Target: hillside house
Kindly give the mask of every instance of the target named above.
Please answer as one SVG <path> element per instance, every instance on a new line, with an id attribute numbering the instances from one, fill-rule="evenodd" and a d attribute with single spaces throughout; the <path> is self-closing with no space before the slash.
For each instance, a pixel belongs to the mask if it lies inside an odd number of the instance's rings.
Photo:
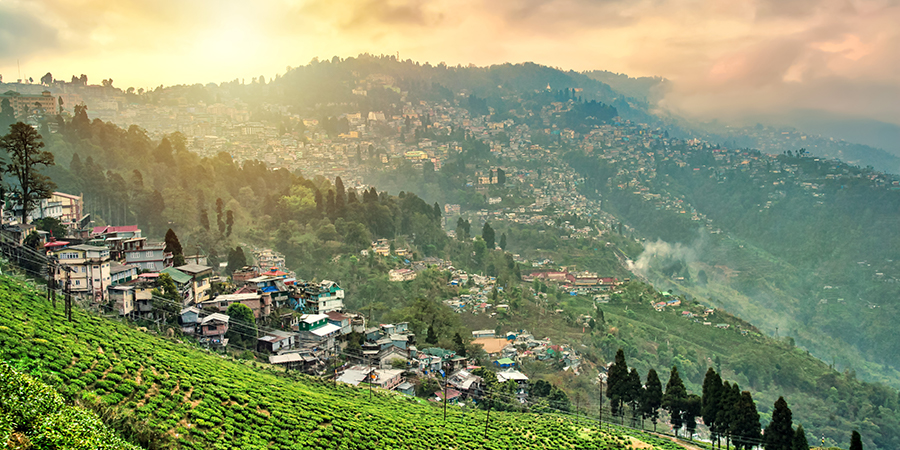
<path id="1" fill-rule="evenodd" d="M 172 265 L 172 254 L 165 252 L 165 243 L 148 243 L 144 237 L 136 237 L 122 242 L 122 252 L 124 256 L 126 264 L 134 265 L 143 270 L 154 272 L 159 272 Z"/>
<path id="2" fill-rule="evenodd" d="M 224 337 L 229 327 L 229 316 L 219 313 L 215 313 L 201 319 L 199 329 L 199 342 L 212 347 L 217 346 L 226 346 L 228 340 Z"/>
<path id="3" fill-rule="evenodd" d="M 111 285 L 110 264 L 109 250 L 105 248 L 87 245 L 75 245 L 51 251 L 52 255 L 58 259 L 59 264 L 56 269 L 54 277 L 59 286 L 64 286 L 68 279 L 71 292 L 92 298 L 96 302 L 102 302 L 106 297 L 107 288 Z"/>
<path id="4" fill-rule="evenodd" d="M 209 279 L 212 275 L 212 267 L 195 264 L 187 264 L 175 268 L 191 277 L 192 281 L 192 298 L 195 303 L 204 302 L 210 298 L 211 284 Z"/>

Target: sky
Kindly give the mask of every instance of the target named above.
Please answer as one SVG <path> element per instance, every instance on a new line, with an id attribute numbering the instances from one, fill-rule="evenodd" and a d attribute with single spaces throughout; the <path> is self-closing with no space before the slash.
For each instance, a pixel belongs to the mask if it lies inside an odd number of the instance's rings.
<path id="1" fill-rule="evenodd" d="M 49 71 L 59 80 L 86 73 L 91 84 L 110 77 L 120 88 L 217 82 L 283 74 L 287 67 L 304 65 L 314 58 L 348 57 L 362 53 L 391 54 L 421 62 L 484 65 L 529 61 L 570 70 L 606 70 L 636 76 L 660 76 L 671 80 L 671 88 L 658 107 L 695 117 L 725 119 L 782 112 L 788 109 L 812 109 L 900 124 L 900 0 L 303 0 L 270 0 L 262 2 L 223 0 L 116 0 L 0 0 L 0 73 L 7 82 L 22 76 L 38 79 Z"/>

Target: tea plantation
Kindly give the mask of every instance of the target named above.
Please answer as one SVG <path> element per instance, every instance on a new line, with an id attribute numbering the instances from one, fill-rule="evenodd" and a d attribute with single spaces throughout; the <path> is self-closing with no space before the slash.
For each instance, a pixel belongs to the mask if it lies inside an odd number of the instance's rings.
<path id="1" fill-rule="evenodd" d="M 78 310 L 71 324 L 65 320 L 60 305 L 56 311 L 40 294 L 14 278 L 0 276 L 0 358 L 54 387 L 66 398 L 91 407 L 125 436 L 152 448 L 241 449 L 566 449 L 625 449 L 636 442 L 620 430 L 598 432 L 595 422 L 578 422 L 550 415 L 491 413 L 489 429 L 485 440 L 485 412 L 450 408 L 445 424 L 441 410 L 405 396 L 333 384 L 308 377 L 287 375 L 230 359 Z M 644 448 L 679 449 L 676 444 L 640 433 L 638 445 Z"/>

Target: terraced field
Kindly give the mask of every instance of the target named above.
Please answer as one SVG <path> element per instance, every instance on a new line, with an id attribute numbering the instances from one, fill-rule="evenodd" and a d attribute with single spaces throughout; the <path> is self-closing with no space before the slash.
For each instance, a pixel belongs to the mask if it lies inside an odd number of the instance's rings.
<path id="1" fill-rule="evenodd" d="M 492 413 L 485 437 L 485 412 L 451 408 L 444 423 L 441 410 L 398 394 L 375 392 L 347 386 L 335 386 L 310 377 L 290 375 L 230 359 L 78 310 L 71 324 L 41 296 L 16 279 L 0 276 L 0 358 L 56 388 L 65 397 L 90 406 L 109 417 L 127 417 L 115 425 L 127 435 L 152 436 L 152 448 L 241 449 L 562 449 L 615 449 L 634 448 L 681 449 L 676 444 L 641 433 L 635 439 L 617 429 L 598 431 L 595 423 L 547 415 Z"/>

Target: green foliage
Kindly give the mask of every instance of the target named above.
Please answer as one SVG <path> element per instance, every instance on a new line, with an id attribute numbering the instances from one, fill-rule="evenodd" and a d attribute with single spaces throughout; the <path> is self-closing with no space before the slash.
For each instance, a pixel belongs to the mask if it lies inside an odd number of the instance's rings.
<path id="1" fill-rule="evenodd" d="M 251 309 L 247 306 L 241 303 L 233 303 L 228 306 L 226 314 L 229 316 L 229 328 L 225 336 L 238 347 L 244 347 L 255 348 L 256 342 L 257 331 L 255 318 Z"/>
<path id="2" fill-rule="evenodd" d="M 445 424 L 440 410 L 397 394 L 356 388 L 271 369 L 259 369 L 135 329 L 75 309 L 73 323 L 63 321 L 59 311 L 53 311 L 41 296 L 4 276 L 0 288 L 0 359 L 16 359 L 17 365 L 45 379 L 71 399 L 78 398 L 106 416 L 111 424 L 122 423 L 122 429 L 160 431 L 156 445 L 176 445 L 183 448 L 302 448 L 307 449 L 354 448 L 358 449 L 397 448 L 420 449 L 446 447 L 471 450 L 485 448 L 609 448 L 615 440 L 625 441 L 622 429 L 600 433 L 594 421 L 579 423 L 553 415 L 517 414 L 492 411 L 485 441 L 484 411 L 449 408 Z M 85 371 L 99 375 L 121 371 L 122 383 L 134 381 L 135 390 L 129 395 L 120 392 L 97 399 L 98 390 L 73 383 Z M 84 421 L 84 416 L 67 414 L 55 417 L 42 431 L 48 440 L 93 428 L 57 426 L 67 417 Z M 108 448 L 118 441 L 98 432 L 93 438 L 104 440 L 90 448 Z M 644 435 L 640 438 L 661 449 L 676 448 Z M 47 343 L 36 343 L 33 337 L 36 330 L 46 330 Z M 32 417 L 31 408 L 16 408 Z"/>
<path id="3" fill-rule="evenodd" d="M 13 430 L 28 438 L 35 448 L 75 449 L 137 449 L 138 447 L 125 441 L 106 426 L 95 413 L 65 404 L 62 397 L 51 387 L 10 367 L 7 363 L 0 361 L 0 442 L 6 443 L 11 437 Z"/>
<path id="4" fill-rule="evenodd" d="M 16 178 L 17 184 L 13 186 L 13 192 L 17 199 L 17 203 L 22 206 L 21 223 L 27 223 L 28 213 L 43 199 L 49 198 L 57 186 L 49 177 L 38 170 L 39 166 L 51 166 L 55 165 L 53 152 L 42 150 L 45 145 L 40 135 L 32 126 L 22 122 L 18 122 L 10 126 L 10 132 L 4 136 L 0 137 L 0 147 L 8 153 L 9 160 L 4 170 Z"/>
<path id="5" fill-rule="evenodd" d="M 794 433 L 792 425 L 792 413 L 785 400 L 780 396 L 774 405 L 774 410 L 772 414 L 772 418 L 765 430 L 765 446 L 767 450 L 791 450 L 793 445 Z"/>

